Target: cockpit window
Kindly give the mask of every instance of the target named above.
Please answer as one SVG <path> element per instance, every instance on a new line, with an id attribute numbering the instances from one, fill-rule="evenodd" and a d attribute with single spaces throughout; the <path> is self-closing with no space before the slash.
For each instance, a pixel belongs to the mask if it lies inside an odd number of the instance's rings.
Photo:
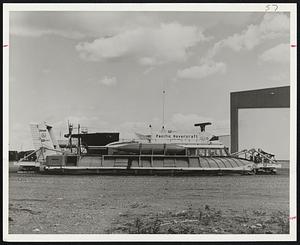
<path id="1" fill-rule="evenodd" d="M 198 149 L 198 155 L 201 156 L 206 156 L 206 149 Z"/>
<path id="2" fill-rule="evenodd" d="M 197 155 L 201 156 L 212 157 L 223 156 L 227 156 L 227 154 L 225 150 L 226 149 L 215 148 L 217 149 L 212 148 L 208 148 L 204 149 L 204 148 L 202 149 L 197 149 Z"/>

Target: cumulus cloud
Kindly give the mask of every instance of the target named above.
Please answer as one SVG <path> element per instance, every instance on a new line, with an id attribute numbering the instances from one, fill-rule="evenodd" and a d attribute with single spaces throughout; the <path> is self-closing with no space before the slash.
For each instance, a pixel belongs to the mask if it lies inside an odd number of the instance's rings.
<path id="1" fill-rule="evenodd" d="M 126 122 L 122 123 L 118 126 L 118 130 L 120 133 L 120 138 L 123 139 L 132 139 L 136 138 L 136 134 L 135 133 L 149 134 L 150 133 L 150 129 L 149 127 L 150 123 L 152 126 L 154 125 L 151 123 L 142 122 L 136 121 L 129 121 L 131 122 Z"/>
<path id="2" fill-rule="evenodd" d="M 269 40 L 280 37 L 288 37 L 289 33 L 289 18 L 286 14 L 280 13 L 268 13 L 264 15 L 263 20 L 259 24 L 255 25 L 251 24 L 244 30 L 240 33 L 237 33 L 233 35 L 219 41 L 213 47 L 209 52 L 208 57 L 212 57 L 216 55 L 222 48 L 226 47 L 231 49 L 235 51 L 239 51 L 244 49 L 248 50 L 252 50 L 252 49 L 260 44 L 264 41 Z"/>
<path id="3" fill-rule="evenodd" d="M 107 76 L 103 77 L 100 81 L 101 84 L 108 86 L 115 86 L 117 84 L 117 80 L 116 77 L 110 77 Z"/>
<path id="4" fill-rule="evenodd" d="M 75 49 L 79 52 L 80 57 L 88 61 L 98 61 L 120 57 L 135 57 L 140 64 L 146 66 L 171 62 L 185 61 L 189 54 L 189 49 L 197 44 L 198 42 L 207 40 L 200 29 L 194 26 L 185 26 L 175 22 L 171 23 L 163 23 L 157 27 L 137 28 L 124 31 L 110 37 L 102 37 L 90 42 L 82 42 L 77 45 Z"/>
<path id="5" fill-rule="evenodd" d="M 54 132 L 55 135 L 57 139 L 61 139 L 60 138 L 64 139 L 64 134 L 68 133 L 68 122 L 72 124 L 73 124 L 74 129 L 73 133 L 77 133 L 77 127 L 79 123 L 81 127 L 82 128 L 87 128 L 89 133 L 90 132 L 102 132 L 106 130 L 111 130 L 110 124 L 108 122 L 97 116 L 83 116 L 80 115 L 76 116 L 72 116 L 66 117 L 62 120 L 53 122 L 46 122 L 53 126 Z"/>
<path id="6" fill-rule="evenodd" d="M 193 132 L 199 130 L 193 126 L 195 123 L 208 122 L 212 122 L 211 126 L 207 130 L 217 134 L 225 134 L 229 132 L 230 126 L 229 120 L 216 120 L 210 117 L 207 117 L 196 114 L 188 114 L 176 113 L 171 116 L 169 121 L 167 122 L 166 127 L 167 130 L 172 129 L 170 130 L 175 130 L 179 132 Z M 125 122 L 119 125 L 118 129 L 121 133 L 121 137 L 129 139 L 135 137 L 135 132 L 146 134 L 149 134 L 151 131 L 148 124 L 151 124 L 153 133 L 154 132 L 161 130 L 161 126 L 162 126 L 160 118 L 153 118 L 150 123 L 141 122 L 137 121 Z"/>
<path id="7" fill-rule="evenodd" d="M 271 75 L 268 77 L 269 81 L 273 82 L 287 84 L 285 83 L 290 81 L 289 74 L 288 72 L 281 72 L 283 73 L 279 73 Z"/>
<path id="8" fill-rule="evenodd" d="M 14 122 L 10 124 L 9 131 L 9 140 L 8 138 L 9 146 L 9 150 L 17 150 L 19 151 L 30 150 L 34 149 L 33 144 L 31 138 L 32 138 L 31 133 L 29 129 L 28 124 L 16 123 L 14 123 Z"/>
<path id="9" fill-rule="evenodd" d="M 42 73 L 44 74 L 48 74 L 52 71 L 48 68 L 44 68 L 43 70 L 42 68 Z"/>
<path id="10" fill-rule="evenodd" d="M 171 127 L 177 130 L 187 130 L 189 131 L 194 128 L 194 124 L 196 123 L 205 122 L 211 122 L 212 120 L 213 119 L 209 117 L 205 117 L 195 114 L 187 114 L 175 113 L 171 118 Z"/>
<path id="11" fill-rule="evenodd" d="M 226 64 L 225 64 L 222 62 L 212 62 L 211 60 L 211 62 L 203 64 L 198 66 L 194 66 L 180 70 L 177 72 L 177 76 L 178 78 L 189 79 L 201 79 L 216 73 L 225 73 L 226 71 Z"/>
<path id="12" fill-rule="evenodd" d="M 29 27 L 13 27 L 11 31 L 10 29 L 10 34 L 19 36 L 36 37 L 40 37 L 46 35 L 53 35 L 60 36 L 65 38 L 74 39 L 81 39 L 86 36 L 82 33 L 78 31 L 67 30 L 53 29 L 45 29 Z"/>
<path id="13" fill-rule="evenodd" d="M 207 131 L 218 135 L 227 134 L 229 133 L 230 129 L 230 124 L 229 120 L 216 120 L 210 117 L 206 117 L 196 114 L 188 114 L 176 113 L 171 117 L 170 126 L 172 128 L 179 131 L 192 131 L 197 130 L 194 126 L 195 123 L 211 122 L 213 124 L 207 128 Z"/>
<path id="14" fill-rule="evenodd" d="M 35 37 L 39 37 L 45 35 L 59 35 L 68 38 L 78 39 L 79 38 L 96 38 L 100 36 L 106 36 L 115 35 L 125 30 L 132 29 L 142 26 L 152 26 L 160 22 L 159 13 L 155 12 L 149 12 L 146 14 L 143 12 L 117 11 L 12 11 L 10 14 L 10 33 L 14 35 Z"/>
<path id="15" fill-rule="evenodd" d="M 280 44 L 267 50 L 260 55 L 259 58 L 260 61 L 275 63 L 288 63 L 290 60 L 290 47 L 288 43 L 282 43 Z"/>
<path id="16" fill-rule="evenodd" d="M 155 58 L 153 57 L 143 57 L 139 59 L 139 63 L 142 65 L 149 66 L 154 66 L 157 62 Z"/>
<path id="17" fill-rule="evenodd" d="M 80 39 L 89 37 L 95 37 L 99 35 L 105 35 L 114 33 L 120 29 L 119 21 L 125 16 L 122 13 L 114 14 L 107 12 L 100 13 L 98 12 L 87 12 L 81 11 L 75 12 L 69 11 L 37 11 L 33 12 L 27 11 L 16 11 L 10 13 L 10 34 L 18 36 L 34 37 L 39 37 L 47 35 L 54 35 L 71 39 Z"/>
<path id="18" fill-rule="evenodd" d="M 125 139 L 132 139 L 136 138 L 136 133 L 146 134 L 150 134 L 158 131 L 161 130 L 162 124 L 162 120 L 159 118 L 155 117 L 150 120 L 146 122 L 136 121 L 130 121 L 124 122 L 118 125 L 116 128 L 117 131 L 120 132 L 120 138 Z M 151 128 L 148 126 L 151 125 Z"/>
<path id="19" fill-rule="evenodd" d="M 52 125 L 57 126 L 66 125 L 67 121 L 74 124 L 75 125 L 81 124 L 85 126 L 90 126 L 88 125 L 93 124 L 97 122 L 101 122 L 100 118 L 97 116 L 89 116 L 91 117 L 85 116 L 70 116 L 65 118 L 64 119 L 64 120 L 57 122 L 56 122 Z"/>
<path id="20" fill-rule="evenodd" d="M 160 119 L 156 118 L 149 123 L 137 121 L 125 122 L 119 125 L 118 130 L 120 133 L 120 137 L 124 139 L 132 139 L 136 138 L 136 133 L 149 134 L 152 132 L 154 133 L 160 131 L 162 127 L 162 123 Z M 207 118 L 194 114 L 186 114 L 188 115 L 178 113 L 173 115 L 170 120 L 170 121 L 165 124 L 166 130 L 173 130 L 187 132 L 191 132 L 196 129 L 193 125 L 198 122 L 202 122 L 211 121 L 211 118 Z M 150 130 L 149 125 L 152 125 Z"/>

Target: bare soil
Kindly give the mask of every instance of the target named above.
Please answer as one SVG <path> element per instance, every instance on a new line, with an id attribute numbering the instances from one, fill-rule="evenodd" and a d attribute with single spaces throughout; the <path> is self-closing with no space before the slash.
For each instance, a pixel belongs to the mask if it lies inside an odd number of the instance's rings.
<path id="1" fill-rule="evenodd" d="M 138 176 L 116 176 L 82 175 L 75 176 L 61 175 L 20 174 L 10 173 L 9 184 L 9 234 L 84 234 L 121 233 L 278 233 L 288 233 L 289 199 L 289 180 L 288 169 L 282 169 L 275 175 L 188 177 Z"/>

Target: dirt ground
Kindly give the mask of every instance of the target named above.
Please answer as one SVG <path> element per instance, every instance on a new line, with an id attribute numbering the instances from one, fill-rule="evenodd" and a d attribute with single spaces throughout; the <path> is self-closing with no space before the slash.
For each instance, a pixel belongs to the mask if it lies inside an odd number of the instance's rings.
<path id="1" fill-rule="evenodd" d="M 9 182 L 9 234 L 71 234 L 134 233 L 250 233 L 286 233 L 289 210 L 289 178 L 288 169 L 282 169 L 275 175 L 188 177 L 140 176 L 110 176 L 90 175 L 66 176 L 10 173 Z M 174 223 L 185 224 L 192 221 L 198 227 L 191 229 L 174 227 Z M 148 220 L 152 225 L 151 231 L 144 228 Z M 221 229 L 205 229 L 210 225 L 214 228 L 219 225 Z M 232 222 L 229 230 L 224 227 L 230 221 Z M 166 223 L 173 229 L 162 228 Z M 246 229 L 240 230 L 241 225 L 245 225 Z M 277 222 L 279 226 L 271 226 Z"/>

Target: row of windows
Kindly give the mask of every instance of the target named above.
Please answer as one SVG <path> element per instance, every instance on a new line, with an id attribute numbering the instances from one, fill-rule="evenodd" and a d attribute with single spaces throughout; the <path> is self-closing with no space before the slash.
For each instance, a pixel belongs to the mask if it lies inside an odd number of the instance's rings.
<path id="1" fill-rule="evenodd" d="M 224 150 L 226 149 L 188 149 L 188 155 L 206 156 L 226 156 L 228 155 L 226 151 Z"/>

